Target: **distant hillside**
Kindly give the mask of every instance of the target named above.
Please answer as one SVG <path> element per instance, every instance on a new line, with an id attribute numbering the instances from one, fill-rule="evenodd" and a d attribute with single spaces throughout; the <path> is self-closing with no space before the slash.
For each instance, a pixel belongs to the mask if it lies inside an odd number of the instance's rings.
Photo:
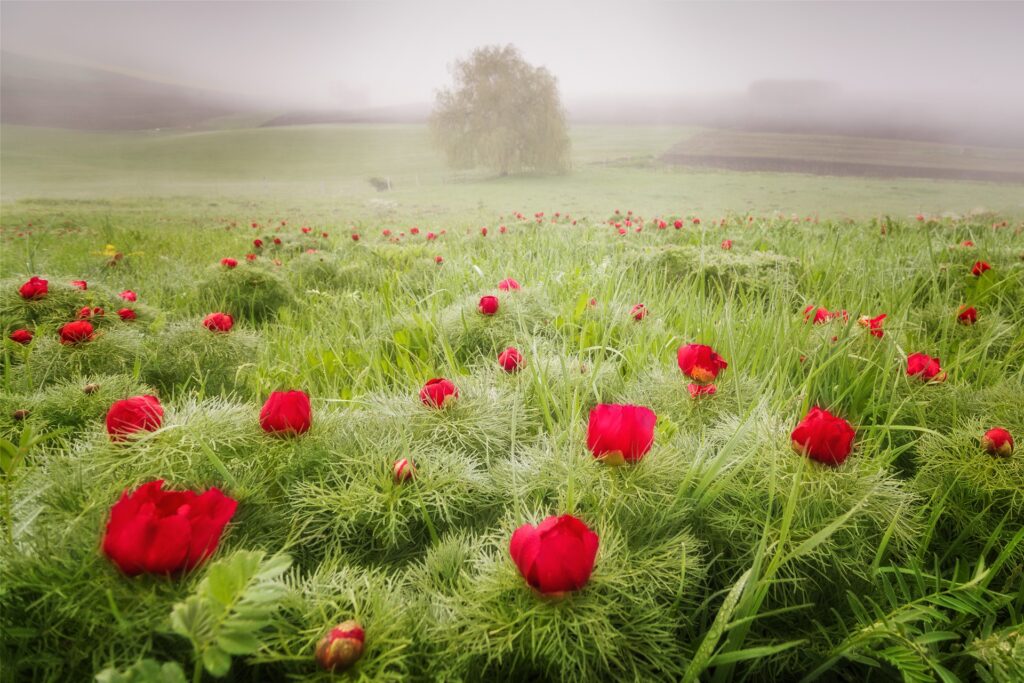
<path id="1" fill-rule="evenodd" d="M 13 124 L 86 130 L 136 130 L 195 126 L 214 118 L 252 113 L 254 108 L 223 94 L 154 81 L 90 67 L 49 62 L 3 51 L 0 55 L 0 121 L 5 124 Z"/>

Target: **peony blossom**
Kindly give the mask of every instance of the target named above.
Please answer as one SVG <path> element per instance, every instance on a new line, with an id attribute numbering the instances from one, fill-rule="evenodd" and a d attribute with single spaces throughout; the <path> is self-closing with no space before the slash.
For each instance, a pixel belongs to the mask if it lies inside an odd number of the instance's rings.
<path id="1" fill-rule="evenodd" d="M 791 435 L 791 439 L 794 450 L 819 462 L 831 465 L 841 465 L 850 453 L 855 432 L 847 421 L 818 407 L 813 407 L 793 431 Z"/>
<path id="2" fill-rule="evenodd" d="M 218 312 L 207 314 L 203 321 L 203 326 L 209 330 L 216 332 L 229 332 L 233 326 L 233 318 L 229 314 Z"/>
<path id="3" fill-rule="evenodd" d="M 22 328 L 14 330 L 10 333 L 9 338 L 12 341 L 19 344 L 26 345 L 30 343 L 34 337 L 33 332 L 27 329 Z"/>
<path id="4" fill-rule="evenodd" d="M 972 267 L 971 272 L 976 278 L 980 276 L 987 271 L 991 269 L 991 266 L 987 262 L 978 260 Z"/>
<path id="5" fill-rule="evenodd" d="M 517 529 L 510 538 L 509 553 L 519 572 L 529 585 L 540 593 L 556 595 L 579 589 L 586 585 L 592 573 L 599 542 L 598 536 L 582 521 L 571 515 L 550 516 L 536 526 L 525 524 Z"/>
<path id="6" fill-rule="evenodd" d="M 683 373 L 695 381 L 702 383 L 709 383 L 715 380 L 721 371 L 728 367 L 727 362 L 708 345 L 694 344 L 688 344 L 679 348 L 677 352 L 677 363 Z"/>
<path id="7" fill-rule="evenodd" d="M 88 285 L 86 281 L 82 280 L 73 280 L 70 284 L 74 287 L 80 290 L 85 291 L 88 289 Z"/>
<path id="8" fill-rule="evenodd" d="M 989 454 L 1005 457 L 1009 457 L 1014 452 L 1014 441 L 1009 431 L 1003 428 L 996 428 L 987 430 L 981 440 L 982 445 Z"/>
<path id="9" fill-rule="evenodd" d="M 882 327 L 883 322 L 887 315 L 888 314 L 881 314 L 872 318 L 864 316 L 858 319 L 858 324 L 867 328 L 871 336 L 879 338 L 883 338 L 884 334 Z"/>
<path id="10" fill-rule="evenodd" d="M 112 441 L 123 441 L 128 435 L 142 431 L 152 432 L 160 428 L 164 412 L 159 400 L 154 395 L 141 395 L 117 401 L 111 405 L 106 416 L 106 429 Z"/>
<path id="11" fill-rule="evenodd" d="M 33 276 L 29 280 L 22 284 L 19 290 L 19 295 L 24 299 L 29 300 L 40 299 L 46 296 L 48 292 L 48 281 L 37 276 Z"/>
<path id="12" fill-rule="evenodd" d="M 630 312 L 630 316 L 637 322 L 641 321 L 645 318 L 647 314 L 647 310 L 644 304 L 638 303 L 631 308 Z"/>
<path id="13" fill-rule="evenodd" d="M 480 298 L 478 305 L 478 309 L 480 313 L 486 316 L 492 316 L 499 310 L 499 302 L 496 296 L 491 295 L 487 295 Z"/>
<path id="14" fill-rule="evenodd" d="M 516 280 L 512 278 L 508 278 L 503 280 L 498 283 L 498 289 L 502 291 L 506 291 L 517 290 L 521 289 L 520 283 Z"/>
<path id="15" fill-rule="evenodd" d="M 61 344 L 70 345 L 92 340 L 94 337 L 94 327 L 89 321 L 75 321 L 64 324 L 58 331 Z"/>
<path id="16" fill-rule="evenodd" d="M 450 380 L 442 378 L 432 378 L 422 388 L 419 394 L 420 399 L 424 405 L 434 408 L 442 408 L 453 399 L 457 399 L 459 395 L 459 391 Z"/>
<path id="17" fill-rule="evenodd" d="M 609 464 L 637 463 L 648 452 L 653 444 L 656 415 L 651 409 L 642 406 L 613 404 L 599 404 L 590 411 L 587 434 L 587 447 L 595 457 Z"/>
<path id="18" fill-rule="evenodd" d="M 237 260 L 229 257 L 221 258 L 220 264 L 228 269 L 234 269 L 238 264 Z"/>
<path id="19" fill-rule="evenodd" d="M 934 358 L 922 353 L 913 353 L 908 356 L 906 373 L 908 376 L 917 377 L 927 381 L 932 380 L 939 382 L 946 380 L 947 374 L 941 370 L 940 362 L 939 358 Z"/>
<path id="20" fill-rule="evenodd" d="M 705 384 L 705 385 L 693 383 L 688 383 L 687 389 L 691 397 L 695 399 L 704 396 L 710 396 L 715 394 L 717 390 L 715 384 Z"/>
<path id="21" fill-rule="evenodd" d="M 520 370 L 525 364 L 522 354 L 515 347 L 508 347 L 498 355 L 498 364 L 506 373 L 514 373 Z"/>
<path id="22" fill-rule="evenodd" d="M 973 325 L 977 320 L 978 315 L 976 308 L 967 306 L 962 306 L 957 315 L 958 322 L 965 325 Z"/>
<path id="23" fill-rule="evenodd" d="M 132 321 L 137 319 L 137 314 L 133 309 L 129 308 L 122 308 L 117 311 L 119 318 L 123 321 Z"/>
<path id="24" fill-rule="evenodd" d="M 312 422 L 312 415 L 309 397 L 303 392 L 298 390 L 279 392 L 272 392 L 262 408 L 259 417 L 260 425 L 264 432 L 283 435 L 295 435 L 302 434 L 310 429 Z"/>

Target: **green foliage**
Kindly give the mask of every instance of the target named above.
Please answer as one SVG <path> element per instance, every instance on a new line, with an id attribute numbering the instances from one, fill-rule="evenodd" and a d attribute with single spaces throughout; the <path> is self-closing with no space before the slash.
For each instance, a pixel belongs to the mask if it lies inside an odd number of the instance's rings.
<path id="1" fill-rule="evenodd" d="M 170 617 L 170 624 L 174 632 L 188 639 L 192 645 L 195 659 L 211 676 L 222 677 L 229 672 L 232 656 L 255 654 L 262 646 L 261 632 L 271 625 L 274 612 L 289 588 L 282 578 L 292 562 L 287 555 L 266 556 L 261 551 L 239 551 L 210 565 L 192 595 L 175 605 Z"/>
<path id="2" fill-rule="evenodd" d="M 30 354 L 20 369 L 23 381 L 34 386 L 44 386 L 86 375 L 134 374 L 136 366 L 140 363 L 144 354 L 143 337 L 139 330 L 125 326 L 96 331 L 93 340 L 75 344 L 61 344 L 55 332 L 34 340 Z"/>
<path id="3" fill-rule="evenodd" d="M 106 669 L 98 673 L 96 677 L 97 683 L 186 683 L 185 675 L 180 665 L 174 662 L 161 663 L 152 659 L 143 659 L 122 670 L 111 668 Z"/>
<path id="4" fill-rule="evenodd" d="M 435 142 L 444 152 L 451 165 L 465 169 L 480 165 L 495 169 L 503 175 L 524 170 L 563 171 L 568 168 L 570 143 L 556 80 L 545 68 L 528 65 L 513 45 L 477 48 L 468 59 L 456 62 L 453 72 L 455 82 L 453 89 L 439 91 L 431 122 Z"/>
<path id="5" fill-rule="evenodd" d="M 208 395 L 242 390 L 257 358 L 259 339 L 254 333 L 236 326 L 228 333 L 211 332 L 197 320 L 190 323 L 172 324 L 153 339 L 150 358 L 143 373 L 144 379 L 168 396 L 177 391 L 201 391 Z"/>
<path id="6" fill-rule="evenodd" d="M 275 318 L 281 310 L 295 304 L 294 294 L 283 276 L 268 265 L 244 262 L 231 269 L 219 265 L 211 266 L 206 275 L 197 285 L 198 297 L 205 310 L 201 313 L 220 311 L 241 319 L 258 322 Z"/>

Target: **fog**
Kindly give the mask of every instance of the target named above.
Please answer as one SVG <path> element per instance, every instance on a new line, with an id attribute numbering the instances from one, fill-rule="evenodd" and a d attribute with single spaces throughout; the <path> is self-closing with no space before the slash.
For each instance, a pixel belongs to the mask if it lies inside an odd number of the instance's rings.
<path id="1" fill-rule="evenodd" d="M 1024 40 L 1024 3 L 801 3 L 561 2 L 261 2 L 23 2 L 3 0 L 2 47 L 5 52 L 108 69 L 159 81 L 231 94 L 276 110 L 333 109 L 426 105 L 448 80 L 450 63 L 482 44 L 515 43 L 530 62 L 543 65 L 557 76 L 569 113 L 576 118 L 634 118 L 665 119 L 682 110 L 708 117 L 707 102 L 725 103 L 765 81 L 819 81 L 836 111 L 852 109 L 882 117 L 895 110 L 910 122 L 924 119 L 937 125 L 1014 126 L 1024 111 Z"/>

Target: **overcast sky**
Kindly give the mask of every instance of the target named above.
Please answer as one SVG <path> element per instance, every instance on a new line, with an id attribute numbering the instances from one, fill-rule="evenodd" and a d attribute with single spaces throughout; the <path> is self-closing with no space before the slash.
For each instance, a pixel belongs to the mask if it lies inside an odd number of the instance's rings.
<path id="1" fill-rule="evenodd" d="M 546 66 L 558 77 L 566 101 L 603 97 L 715 94 L 741 90 L 757 79 L 822 79 L 836 82 L 847 92 L 966 95 L 994 103 L 1024 91 L 1024 2 L 984 3 L 701 3 L 592 0 L 588 2 L 477 1 L 281 2 L 28 2 L 1 1 L 2 49 L 62 61 L 109 67 L 177 83 L 256 96 L 274 105 L 357 107 L 431 101 L 434 91 L 448 81 L 448 65 L 478 45 L 510 42 L 519 46 L 528 61 Z"/>

